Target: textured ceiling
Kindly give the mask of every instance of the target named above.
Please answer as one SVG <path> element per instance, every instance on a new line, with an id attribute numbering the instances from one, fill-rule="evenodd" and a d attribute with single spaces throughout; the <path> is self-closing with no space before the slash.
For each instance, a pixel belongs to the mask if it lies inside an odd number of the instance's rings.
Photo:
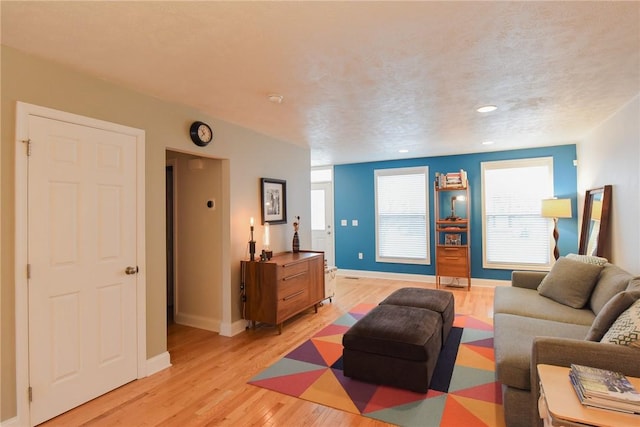
<path id="1" fill-rule="evenodd" d="M 2 44 L 62 63 L 158 98 L 195 107 L 201 112 L 292 143 L 311 147 L 312 165 L 335 164 L 575 143 L 640 92 L 640 2 L 143 2 L 1 2 Z M 497 104 L 498 111 L 481 115 L 474 110 L 482 104 Z M 285 96 L 281 105 L 267 102 L 269 92 Z M 490 146 L 480 144 L 487 139 L 496 142 Z"/>

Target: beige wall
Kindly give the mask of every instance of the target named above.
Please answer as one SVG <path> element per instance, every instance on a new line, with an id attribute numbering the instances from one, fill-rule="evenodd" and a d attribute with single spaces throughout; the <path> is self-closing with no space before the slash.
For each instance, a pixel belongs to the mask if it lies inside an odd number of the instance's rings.
<path id="1" fill-rule="evenodd" d="M 216 290 L 221 299 L 220 314 L 223 330 L 230 331 L 242 324 L 239 299 L 239 261 L 245 257 L 249 216 L 260 218 L 259 177 L 287 179 L 288 214 L 310 217 L 309 150 L 280 141 L 202 114 L 194 109 L 158 100 L 50 62 L 35 58 L 2 46 L 1 95 L 0 200 L 2 213 L 0 233 L 1 357 L 1 391 L 0 421 L 16 416 L 15 371 L 14 268 L 14 133 L 16 102 L 21 101 L 146 130 L 146 196 L 147 358 L 166 352 L 165 225 L 165 154 L 168 149 L 219 159 L 222 195 L 217 208 L 221 217 L 220 242 L 221 287 Z M 189 124 L 195 120 L 207 121 L 214 129 L 215 141 L 206 148 L 196 147 L 188 137 Z M 275 251 L 287 250 L 293 231 L 290 223 L 286 225 L 272 227 L 272 246 Z M 310 242 L 310 230 L 304 221 L 300 231 L 303 242 Z"/>
<path id="2" fill-rule="evenodd" d="M 640 224 L 638 217 L 640 209 L 640 93 L 607 120 L 596 128 L 577 146 L 578 168 L 578 189 L 581 199 L 578 206 L 583 206 L 585 191 L 608 184 L 612 185 L 612 200 L 610 236 L 611 240 L 611 261 L 634 274 L 640 274 Z"/>
<path id="3" fill-rule="evenodd" d="M 174 299 L 176 312 L 175 321 L 178 323 L 210 330 L 218 331 L 222 320 L 222 217 L 221 212 L 222 198 L 222 165 L 220 160 L 199 157 L 170 151 L 167 155 L 167 160 L 173 160 L 174 167 L 175 193 L 174 197 L 175 209 L 175 269 L 176 291 Z M 208 200 L 216 201 L 211 209 L 207 205 Z M 191 160 L 195 160 L 202 168 L 195 168 Z"/>

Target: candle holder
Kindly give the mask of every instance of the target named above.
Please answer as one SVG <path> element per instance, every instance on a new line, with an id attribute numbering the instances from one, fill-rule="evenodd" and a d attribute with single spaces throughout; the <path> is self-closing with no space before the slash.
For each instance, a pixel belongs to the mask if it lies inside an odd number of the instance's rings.
<path id="1" fill-rule="evenodd" d="M 253 216 L 250 220 L 250 236 L 249 247 L 250 261 L 255 261 L 256 243 L 254 240 L 254 235 Z"/>

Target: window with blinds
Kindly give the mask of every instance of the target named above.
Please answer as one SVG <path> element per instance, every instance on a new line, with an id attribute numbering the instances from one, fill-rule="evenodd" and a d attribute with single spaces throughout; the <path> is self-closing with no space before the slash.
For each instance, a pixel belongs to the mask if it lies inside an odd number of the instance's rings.
<path id="1" fill-rule="evenodd" d="M 538 269 L 551 266 L 551 234 L 550 219 L 541 217 L 540 212 L 542 199 L 553 197 L 553 157 L 490 162 L 483 162 L 481 166 L 482 178 L 483 267 L 503 269 Z"/>
<path id="2" fill-rule="evenodd" d="M 428 214 L 428 167 L 416 167 L 414 168 L 402 168 L 375 170 L 376 248 L 376 262 L 383 262 L 413 264 L 430 264 Z"/>

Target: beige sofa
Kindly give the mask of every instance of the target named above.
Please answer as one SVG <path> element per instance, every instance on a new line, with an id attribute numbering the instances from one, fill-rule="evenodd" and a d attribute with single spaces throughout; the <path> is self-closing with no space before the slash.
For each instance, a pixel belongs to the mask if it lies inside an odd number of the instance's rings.
<path id="1" fill-rule="evenodd" d="M 640 349 L 632 346 L 599 342 L 601 337 L 624 310 L 640 297 L 640 279 L 609 263 L 599 267 L 593 288 L 581 291 L 586 301 L 582 308 L 570 307 L 562 298 L 547 290 L 542 296 L 538 289 L 545 277 L 550 276 L 545 285 L 552 283 L 561 294 L 571 287 L 558 286 L 557 279 L 564 277 L 555 273 L 561 264 L 567 277 L 567 266 L 581 272 L 585 267 L 577 259 L 560 258 L 550 273 L 514 271 L 512 275 L 512 287 L 497 287 L 494 298 L 495 358 L 497 379 L 501 382 L 506 423 L 508 427 L 537 426 L 542 424 L 538 416 L 537 403 L 539 391 L 536 365 L 542 363 L 564 366 L 574 363 L 621 371 L 630 376 L 640 376 Z M 585 282 L 580 275 L 570 274 L 566 282 Z M 569 299 L 579 296 L 575 289 Z M 581 300 L 572 304 L 579 307 Z M 585 339 L 588 334 L 591 341 Z"/>

